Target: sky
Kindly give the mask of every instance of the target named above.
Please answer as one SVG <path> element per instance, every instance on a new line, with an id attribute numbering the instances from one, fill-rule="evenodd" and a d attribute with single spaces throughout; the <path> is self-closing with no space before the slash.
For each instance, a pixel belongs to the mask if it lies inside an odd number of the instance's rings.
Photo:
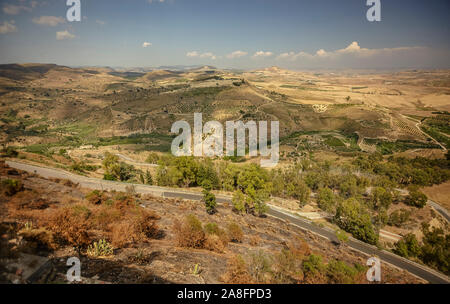
<path id="1" fill-rule="evenodd" d="M 73 66 L 152 67 L 171 65 L 211 65 L 222 68 L 252 69 L 273 66 L 292 69 L 322 69 L 359 68 L 363 69 L 412 68 L 450 68 L 450 0 L 381 0 L 381 22 L 368 22 L 366 15 L 368 8 L 366 0 L 151 0 L 81 0 L 81 21 L 69 22 L 66 17 L 67 9 L 66 0 L 0 0 L 0 63 L 23 63 L 27 62 L 50 63 Z"/>

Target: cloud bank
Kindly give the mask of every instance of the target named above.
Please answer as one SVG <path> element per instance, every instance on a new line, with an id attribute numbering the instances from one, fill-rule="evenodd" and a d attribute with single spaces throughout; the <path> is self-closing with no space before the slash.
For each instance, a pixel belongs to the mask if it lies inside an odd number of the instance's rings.
<path id="1" fill-rule="evenodd" d="M 18 31 L 16 26 L 14 25 L 14 21 L 9 21 L 11 22 L 6 21 L 5 20 L 1 26 L 0 24 L 0 34 L 4 34 L 16 32 Z"/>
<path id="2" fill-rule="evenodd" d="M 65 19 L 61 17 L 49 16 L 42 16 L 38 18 L 37 17 L 32 19 L 32 22 L 39 25 L 53 26 L 53 27 L 58 25 L 59 24 L 65 23 Z"/>
<path id="3" fill-rule="evenodd" d="M 76 37 L 76 36 L 72 34 L 66 30 L 64 31 L 62 31 L 56 32 L 56 39 L 59 40 L 63 40 L 72 39 Z"/>

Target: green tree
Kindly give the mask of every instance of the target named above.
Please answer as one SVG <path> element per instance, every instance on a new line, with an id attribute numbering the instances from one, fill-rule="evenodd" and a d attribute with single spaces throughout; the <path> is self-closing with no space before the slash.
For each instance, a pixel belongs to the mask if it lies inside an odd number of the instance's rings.
<path id="1" fill-rule="evenodd" d="M 366 209 L 357 199 L 351 198 L 339 204 L 337 208 L 336 214 L 334 220 L 340 228 L 352 234 L 356 238 L 370 244 L 377 244 L 378 240 L 378 234 L 373 225 L 371 219 L 370 215 Z"/>
<path id="2" fill-rule="evenodd" d="M 421 252 L 421 248 L 419 243 L 414 234 L 409 233 L 400 240 L 399 241 L 395 243 L 393 251 L 397 254 L 404 257 L 417 257 L 419 256 Z"/>
<path id="3" fill-rule="evenodd" d="M 205 203 L 206 210 L 208 214 L 213 214 L 217 212 L 216 206 L 217 204 L 215 195 L 211 192 L 212 186 L 210 181 L 204 181 L 202 187 L 203 185 L 203 199 Z"/>
<path id="4" fill-rule="evenodd" d="M 420 258 L 424 263 L 441 271 L 448 275 L 450 274 L 450 234 L 445 234 L 443 229 L 434 227 L 430 229 L 428 224 L 422 224 L 422 231 L 424 235 L 423 240 L 423 246 L 421 247 Z"/>
<path id="5" fill-rule="evenodd" d="M 303 182 L 303 180 L 297 177 L 286 186 L 287 192 L 289 196 L 299 201 L 299 204 L 301 207 L 308 203 L 311 191 L 307 185 Z"/>
<path id="6" fill-rule="evenodd" d="M 388 209 L 391 204 L 393 199 L 391 193 L 384 188 L 382 187 L 377 187 L 373 189 L 372 190 L 372 194 L 371 192 L 370 200 L 374 209 L 378 209 L 383 208 Z"/>
<path id="7" fill-rule="evenodd" d="M 336 199 L 334 194 L 332 190 L 328 188 L 321 188 L 318 193 L 317 200 L 318 206 L 323 210 L 329 212 L 334 212 Z"/>
<path id="8" fill-rule="evenodd" d="M 246 210 L 246 198 L 244 194 L 243 194 L 241 190 L 237 190 L 233 192 L 232 203 L 234 211 L 238 212 L 239 213 L 244 213 Z"/>
<path id="9" fill-rule="evenodd" d="M 419 189 L 414 188 L 412 189 L 411 189 L 408 196 L 406 197 L 405 202 L 407 205 L 419 208 L 423 208 L 426 204 L 428 200 L 427 196 L 423 193 L 418 190 Z"/>

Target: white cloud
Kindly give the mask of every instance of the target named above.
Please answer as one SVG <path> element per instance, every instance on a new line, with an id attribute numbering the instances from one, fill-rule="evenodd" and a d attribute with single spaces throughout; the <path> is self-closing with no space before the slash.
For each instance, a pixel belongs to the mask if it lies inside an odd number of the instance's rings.
<path id="1" fill-rule="evenodd" d="M 200 54 L 196 51 L 193 51 L 189 52 L 185 55 L 188 57 L 198 57 L 199 55 Z"/>
<path id="2" fill-rule="evenodd" d="M 407 47 L 389 48 L 375 49 L 361 48 L 357 41 L 351 42 L 351 44 L 344 48 L 333 51 L 327 51 L 323 49 L 319 49 L 315 54 L 310 54 L 302 51 L 297 53 L 293 52 L 289 52 L 280 54 L 277 58 L 279 60 L 289 60 L 294 61 L 300 59 L 318 60 L 323 59 L 327 59 L 331 60 L 346 57 L 354 57 L 361 58 L 379 55 L 396 53 L 404 51 L 423 49 L 423 47 Z"/>
<path id="3" fill-rule="evenodd" d="M 269 57 L 273 55 L 273 53 L 269 51 L 257 51 L 253 56 L 253 58 L 262 58 Z"/>
<path id="4" fill-rule="evenodd" d="M 146 48 L 152 46 L 152 43 L 148 42 L 144 42 L 142 45 L 143 48 Z"/>
<path id="5" fill-rule="evenodd" d="M 76 36 L 72 34 L 66 30 L 64 31 L 62 31 L 56 32 L 56 39 L 59 40 L 72 39 L 76 37 Z"/>
<path id="6" fill-rule="evenodd" d="M 147 2 L 151 4 L 151 3 L 158 2 L 162 3 L 166 0 L 147 0 Z"/>
<path id="7" fill-rule="evenodd" d="M 33 23 L 41 25 L 53 26 L 53 27 L 58 25 L 59 24 L 65 23 L 65 19 L 61 17 L 49 16 L 42 16 L 38 18 L 33 18 L 32 21 Z"/>
<path id="8" fill-rule="evenodd" d="M 226 57 L 230 59 L 233 59 L 242 57 L 247 55 L 248 53 L 243 51 L 237 50 L 239 51 L 235 51 L 230 54 L 229 53 Z"/>
<path id="9" fill-rule="evenodd" d="M 14 21 L 9 22 L 5 21 L 4 21 L 2 25 L 0 25 L 0 34 L 5 34 L 10 33 L 17 32 L 17 28 L 14 24 Z"/>
<path id="10" fill-rule="evenodd" d="M 5 4 L 3 7 L 3 11 L 5 14 L 12 15 L 17 15 L 23 11 L 28 11 L 29 13 L 32 9 L 32 7 L 21 5 Z M 32 5 L 34 5 L 33 3 Z"/>
<path id="11" fill-rule="evenodd" d="M 209 58 L 213 60 L 216 60 L 217 58 L 217 56 L 210 52 L 200 53 L 196 51 L 191 51 L 186 54 L 187 57 L 193 58 L 197 57 L 198 58 Z"/>

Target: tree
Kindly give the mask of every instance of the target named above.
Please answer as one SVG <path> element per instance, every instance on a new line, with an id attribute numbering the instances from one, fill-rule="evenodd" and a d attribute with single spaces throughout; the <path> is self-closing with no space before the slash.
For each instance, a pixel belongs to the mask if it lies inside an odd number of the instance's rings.
<path id="1" fill-rule="evenodd" d="M 303 206 L 308 202 L 310 195 L 311 192 L 309 187 L 298 177 L 291 182 L 286 186 L 288 195 L 299 201 L 299 205 L 302 207 Z"/>
<path id="2" fill-rule="evenodd" d="M 102 163 L 105 170 L 104 179 L 107 180 L 114 180 L 127 181 L 135 176 L 135 171 L 134 167 L 123 162 L 119 162 L 118 156 L 112 154 L 106 151 L 105 157 Z"/>
<path id="3" fill-rule="evenodd" d="M 208 181 L 204 181 L 203 185 L 203 199 L 205 203 L 206 210 L 208 214 L 213 214 L 217 212 L 216 207 L 216 199 L 215 195 L 211 192 L 212 188 L 212 184 Z"/>
<path id="4" fill-rule="evenodd" d="M 247 189 L 246 198 L 246 207 L 247 213 L 255 214 L 255 211 L 257 215 L 260 216 L 264 215 L 268 210 L 268 208 L 266 204 L 265 205 L 265 201 L 267 201 L 269 197 L 268 193 L 264 190 L 263 189 L 255 190 L 252 186 Z"/>
<path id="5" fill-rule="evenodd" d="M 431 231 L 428 224 L 422 224 L 422 231 L 424 235 L 423 240 L 423 245 L 419 256 L 424 263 L 437 269 L 449 275 L 450 271 L 450 234 L 445 234 L 443 229 L 434 227 Z"/>
<path id="6" fill-rule="evenodd" d="M 426 204 L 428 200 L 427 196 L 423 193 L 418 190 L 417 188 L 414 188 L 410 190 L 409 194 L 406 199 L 405 202 L 407 205 L 419 208 L 423 208 Z"/>
<path id="7" fill-rule="evenodd" d="M 399 241 L 395 243 L 394 253 L 404 257 L 417 257 L 419 256 L 421 252 L 421 248 L 419 243 L 414 234 L 409 233 L 400 240 Z"/>
<path id="8" fill-rule="evenodd" d="M 244 213 L 246 210 L 246 206 L 245 208 L 246 202 L 245 203 L 246 198 L 244 194 L 243 194 L 241 190 L 236 190 L 233 194 L 232 200 L 233 210 L 239 213 Z"/>
<path id="9" fill-rule="evenodd" d="M 356 238 L 363 241 L 373 245 L 377 244 L 378 240 L 378 234 L 373 225 L 371 221 L 370 215 L 368 212 L 360 202 L 353 198 L 351 198 L 339 204 L 335 215 L 334 220 L 340 228 L 352 234 Z"/>
<path id="10" fill-rule="evenodd" d="M 374 209 L 378 209 L 383 208 L 388 209 L 391 204 L 393 199 L 391 193 L 384 188 L 382 187 L 377 187 L 372 190 L 370 200 Z"/>
<path id="11" fill-rule="evenodd" d="M 330 212 L 334 212 L 335 202 L 335 196 L 332 190 L 328 188 L 323 188 L 319 190 L 318 195 L 317 201 L 319 208 L 320 208 L 325 211 Z"/>

